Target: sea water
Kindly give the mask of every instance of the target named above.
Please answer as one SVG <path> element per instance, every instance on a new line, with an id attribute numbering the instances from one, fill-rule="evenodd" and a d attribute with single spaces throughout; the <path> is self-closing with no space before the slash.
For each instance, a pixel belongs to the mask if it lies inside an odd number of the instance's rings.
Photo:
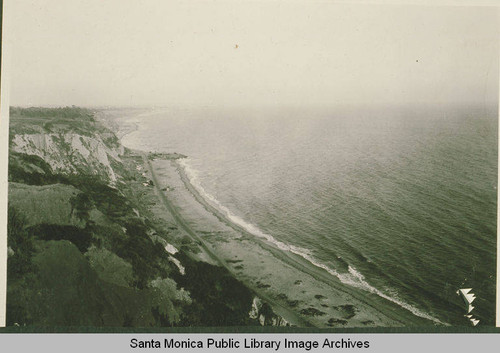
<path id="1" fill-rule="evenodd" d="M 206 200 L 225 214 L 227 218 L 256 236 L 272 242 L 282 250 L 294 252 L 339 278 L 343 283 L 375 293 L 421 316 L 456 325 L 466 325 L 465 306 L 455 292 L 458 288 L 473 287 L 477 297 L 473 314 L 484 324 L 493 325 L 495 314 L 496 255 L 497 118 L 496 107 L 458 105 L 454 106 L 414 106 L 394 107 L 270 108 L 217 109 L 213 108 L 163 108 L 122 119 L 122 126 L 136 125 L 138 129 L 122 138 L 125 146 L 150 151 L 183 153 L 189 157 L 180 162 L 195 187 Z"/>

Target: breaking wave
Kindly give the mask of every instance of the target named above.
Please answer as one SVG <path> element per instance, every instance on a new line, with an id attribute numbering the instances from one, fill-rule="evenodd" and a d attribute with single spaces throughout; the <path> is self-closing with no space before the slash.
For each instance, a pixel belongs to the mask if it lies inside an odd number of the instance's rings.
<path id="1" fill-rule="evenodd" d="M 340 273 L 315 259 L 309 250 L 279 241 L 272 236 L 262 231 L 256 226 L 247 222 L 223 205 L 212 195 L 205 190 L 201 183 L 199 176 L 199 172 L 189 164 L 189 158 L 178 159 L 179 164 L 183 169 L 185 174 L 194 188 L 204 200 L 223 213 L 228 220 L 250 233 L 271 243 L 281 250 L 290 252 L 302 257 L 313 265 L 326 271 L 333 276 L 337 278 L 344 284 L 364 290 L 392 302 L 409 311 L 414 315 L 420 317 L 430 320 L 438 324 L 445 324 L 436 318 L 405 302 L 398 298 L 395 293 L 389 295 L 370 285 L 365 278 L 355 267 L 348 265 L 348 273 Z"/>

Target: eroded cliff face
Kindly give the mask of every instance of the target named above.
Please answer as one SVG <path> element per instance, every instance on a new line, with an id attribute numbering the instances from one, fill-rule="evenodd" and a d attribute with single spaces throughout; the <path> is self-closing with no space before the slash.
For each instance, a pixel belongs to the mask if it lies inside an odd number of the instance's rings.
<path id="1" fill-rule="evenodd" d="M 111 146 L 103 141 L 102 137 L 97 133 L 91 137 L 69 132 L 67 133 L 52 133 L 16 134 L 13 138 L 10 145 L 11 151 L 38 156 L 48 163 L 55 172 L 71 174 L 81 173 L 106 176 L 111 184 L 117 183 L 117 176 L 113 169 L 112 165 L 113 161 L 120 162 L 120 157 L 124 152 L 123 146 L 119 145 L 115 146 Z"/>
<path id="2" fill-rule="evenodd" d="M 77 108 L 57 109 L 34 108 L 30 109 L 14 109 L 11 115 L 9 173 L 9 285 L 8 322 L 19 325 L 134 326 L 220 326 L 244 325 L 287 326 L 287 322 L 273 312 L 270 305 L 253 296 L 253 292 L 222 267 L 199 261 L 173 241 L 175 228 L 165 227 L 150 210 L 156 204 L 157 196 L 150 184 L 144 185 L 143 156 L 122 146 L 113 132 L 94 119 L 88 112 Z M 176 153 L 150 156 L 173 159 L 185 157 Z M 80 302 L 77 315 L 69 316 L 75 302 Z"/>

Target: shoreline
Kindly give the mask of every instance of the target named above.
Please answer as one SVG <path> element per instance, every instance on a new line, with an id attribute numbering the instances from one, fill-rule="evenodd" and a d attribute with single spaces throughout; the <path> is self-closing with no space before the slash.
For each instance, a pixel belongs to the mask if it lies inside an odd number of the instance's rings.
<path id="1" fill-rule="evenodd" d="M 225 268 L 237 279 L 241 281 L 258 296 L 270 304 L 275 311 L 291 323 L 301 327 L 309 326 L 326 327 L 357 327 L 426 326 L 439 324 L 428 319 L 418 316 L 398 304 L 385 299 L 374 293 L 345 284 L 331 274 L 298 255 L 280 249 L 268 241 L 257 237 L 226 218 L 224 214 L 212 206 L 202 197 L 191 183 L 178 161 L 155 158 L 152 162 L 147 157 L 152 153 L 134 150 L 138 154 L 142 155 L 144 164 L 148 169 L 155 186 L 155 192 L 168 213 L 173 217 L 180 228 L 201 246 L 206 253 L 221 266 Z M 175 192 L 163 192 L 162 183 L 168 188 L 173 183 Z M 120 140 L 137 129 L 128 130 L 120 135 Z M 113 128 L 120 130 L 120 124 L 113 118 Z M 257 264 L 266 263 L 265 270 Z M 249 251 L 253 251 L 256 255 L 248 256 Z M 294 279 L 293 277 L 306 277 L 307 279 Z M 263 282 L 271 279 L 272 285 Z M 214 235 L 217 231 L 223 235 Z"/>
<path id="2" fill-rule="evenodd" d="M 245 235 L 246 238 L 270 253 L 281 261 L 303 272 L 332 287 L 336 290 L 350 295 L 358 301 L 374 310 L 378 310 L 374 305 L 367 302 L 360 293 L 355 293 L 361 291 L 371 298 L 375 302 L 379 302 L 380 305 L 384 305 L 384 301 L 390 302 L 390 305 L 395 307 L 394 311 L 400 310 L 407 311 L 409 315 L 401 315 L 409 318 L 416 317 L 428 322 L 432 320 L 414 314 L 408 309 L 402 307 L 398 304 L 381 297 L 377 294 L 360 289 L 352 288 L 348 285 L 343 283 L 338 279 L 324 269 L 317 266 L 301 256 L 289 251 L 280 249 L 274 244 L 263 238 L 259 238 L 242 227 L 232 222 L 223 215 L 221 211 L 212 206 L 204 199 L 190 182 L 182 166 L 177 161 L 173 161 L 176 165 L 178 173 L 186 188 L 201 205 L 209 212 L 213 214 L 222 222 L 228 226 Z M 403 323 L 396 313 L 394 316 L 392 313 L 384 313 L 388 318 L 397 322 Z"/>
<path id="3" fill-rule="evenodd" d="M 147 158 L 146 152 L 142 154 L 144 164 L 148 166 L 148 170 L 151 176 L 155 186 L 155 190 L 161 201 L 170 214 L 181 228 L 192 237 L 192 239 L 198 242 L 206 253 L 217 263 L 229 271 L 234 278 L 239 279 L 226 262 L 226 261 L 216 254 L 204 240 L 196 234 L 184 220 L 175 208 L 175 205 L 163 194 L 161 189 L 158 186 L 159 184 L 157 176 L 151 163 Z M 286 308 L 274 302 L 263 293 L 252 288 L 249 288 L 259 297 L 270 303 L 274 311 L 288 322 L 297 326 L 312 326 L 309 322 Z M 248 287 L 247 283 L 243 282 L 243 283 Z"/>

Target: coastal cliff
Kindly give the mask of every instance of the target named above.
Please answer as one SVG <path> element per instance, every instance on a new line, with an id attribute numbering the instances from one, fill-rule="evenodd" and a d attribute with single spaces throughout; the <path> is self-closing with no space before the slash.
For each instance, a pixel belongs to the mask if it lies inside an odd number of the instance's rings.
<path id="1" fill-rule="evenodd" d="M 38 326 L 185 326 L 288 325 L 287 321 L 275 314 L 271 308 L 223 267 L 209 261 L 203 261 L 203 250 L 193 241 L 180 242 L 172 236 L 177 226 L 157 217 L 157 199 L 150 180 L 144 171 L 145 167 L 141 154 L 122 147 L 114 133 L 95 118 L 95 113 L 89 110 L 73 107 L 69 108 L 11 108 L 10 125 L 9 182 L 7 325 Z M 170 155 L 172 159 L 185 157 L 181 155 Z"/>
<path id="2" fill-rule="evenodd" d="M 108 179 L 113 182 L 116 182 L 116 176 L 111 165 L 111 159 L 116 163 L 120 162 L 119 155 L 123 153 L 123 148 L 111 148 L 106 145 L 99 136 L 90 137 L 72 133 L 58 134 L 25 134 L 15 135 L 11 145 L 11 150 L 20 153 L 37 156 L 46 161 L 55 172 L 68 173 L 77 173 L 83 168 L 87 170 L 92 170 L 96 175 L 100 175 Z"/>

